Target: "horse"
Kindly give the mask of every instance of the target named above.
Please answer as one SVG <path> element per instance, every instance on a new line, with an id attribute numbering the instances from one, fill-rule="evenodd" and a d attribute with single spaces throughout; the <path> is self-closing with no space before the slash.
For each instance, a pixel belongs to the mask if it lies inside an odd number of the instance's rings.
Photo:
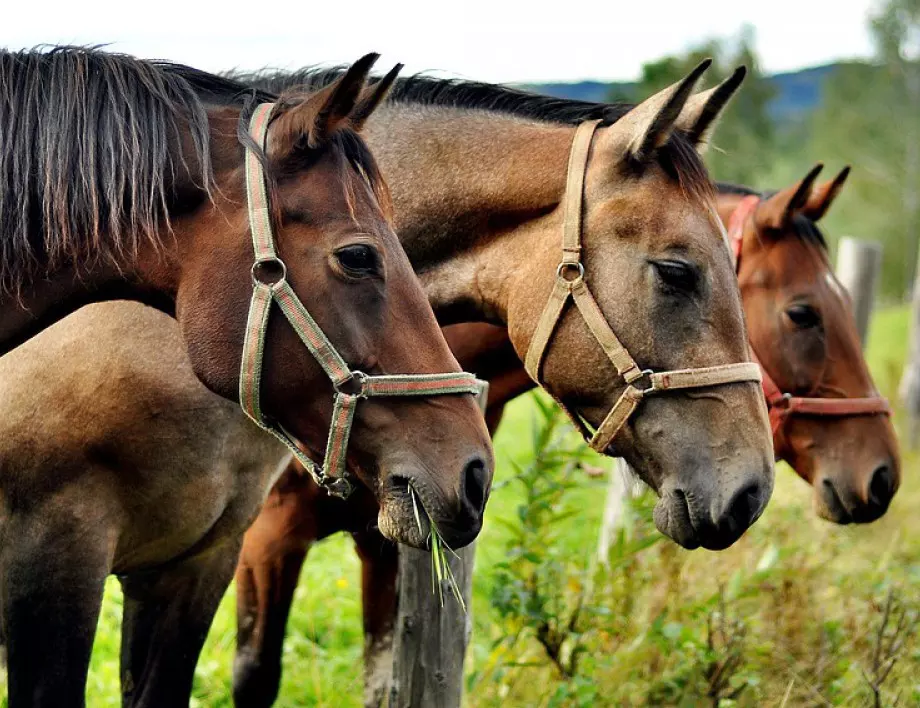
<path id="1" fill-rule="evenodd" d="M 386 186 L 359 130 L 382 100 L 397 74 L 367 85 L 376 54 L 361 58 L 334 83 L 312 94 L 272 95 L 187 67 L 78 48 L 0 54 L 0 284 L 0 347 L 20 346 L 0 359 L 4 433 L 0 437 L 2 627 L 8 650 L 10 706 L 83 706 L 86 675 L 106 575 L 118 574 L 125 592 L 121 671 L 125 706 L 187 705 L 197 657 L 220 598 L 231 580 L 243 533 L 282 468 L 263 462 L 291 450 L 329 490 L 342 493 L 350 482 L 339 474 L 345 456 L 364 484 L 377 490 L 381 531 L 394 540 L 422 544 L 407 485 L 417 490 L 425 515 L 452 543 L 465 544 L 478 533 L 491 478 L 492 452 L 471 375 L 460 372 L 393 229 Z M 151 420 L 166 419 L 193 433 L 204 413 L 235 422 L 237 438 L 205 435 L 213 453 L 240 455 L 239 467 L 196 471 L 181 454 L 182 433 L 146 436 Z M 176 330 L 154 325 L 159 337 L 148 337 L 149 312 L 132 310 L 133 323 L 83 314 L 51 324 L 79 305 L 118 296 L 158 305 L 177 320 Z M 137 407 L 131 400 L 133 383 L 147 379 L 149 396 Z M 422 421 L 451 430 L 451 436 L 433 440 Z M 253 441 L 249 451 L 238 448 L 239 439 Z M 162 461 L 151 475 L 150 459 Z"/>
<path id="2" fill-rule="evenodd" d="M 717 208 L 737 253 L 738 276 L 751 344 L 774 390 L 788 393 L 770 401 L 775 457 L 787 461 L 814 489 L 814 507 L 819 516 L 839 524 L 871 522 L 884 514 L 900 484 L 900 466 L 897 442 L 885 400 L 879 397 L 862 353 L 848 295 L 833 273 L 825 239 L 816 222 L 826 214 L 849 174 L 848 167 L 830 181 L 816 185 L 817 167 L 798 183 L 777 192 L 760 193 L 745 187 L 723 183 L 717 184 Z M 373 512 L 373 500 L 362 493 L 346 504 L 331 499 L 300 474 L 294 462 L 270 494 L 258 518 L 247 533 L 237 574 L 238 636 L 235 676 L 238 705 L 270 705 L 278 692 L 281 653 L 287 619 L 303 563 L 312 544 L 340 530 L 352 533 L 361 562 L 364 611 L 366 704 L 379 706 L 386 692 L 396 603 L 397 550 L 368 528 L 367 519 Z M 493 434 L 507 402 L 535 386 L 516 356 L 505 329 L 481 322 L 446 326 L 443 333 L 462 366 L 490 382 L 486 419 Z M 562 101 L 562 121 L 596 118 L 598 106 Z M 789 407 L 789 401 L 818 401 L 817 408 Z"/>
<path id="3" fill-rule="evenodd" d="M 711 123 L 740 82 L 740 74 L 714 92 L 691 95 L 705 64 L 682 81 L 614 119 L 582 129 L 535 117 L 525 119 L 495 102 L 490 92 L 472 93 L 461 102 L 436 104 L 432 96 L 382 103 L 363 127 L 388 178 L 398 233 L 440 321 L 497 321 L 510 333 L 517 361 L 535 359 L 534 377 L 563 404 L 601 451 L 626 455 L 660 496 L 656 516 L 661 530 L 686 547 L 722 548 L 734 542 L 760 515 L 772 490 L 773 468 L 767 415 L 744 335 L 740 298 L 708 178 L 696 149 Z M 184 419 L 155 416 L 146 420 L 144 435 L 170 442 L 160 454 L 136 458 L 119 449 L 131 436 L 113 433 L 105 456 L 94 454 L 92 444 L 68 440 L 68 458 L 116 468 L 121 458 L 150 472 L 179 460 L 184 474 L 194 478 L 212 468 L 227 474 L 247 463 L 233 446 L 214 446 L 239 434 L 245 419 L 240 413 L 233 420 L 200 404 Z M 155 379 L 125 373 L 124 385 L 108 393 L 108 406 L 159 411 Z M 85 317 L 136 327 L 136 314 L 108 304 Z M 543 315 L 550 290 L 565 303 L 577 288 L 578 306 Z M 86 354 L 103 369 L 118 352 L 102 347 Z M 51 435 L 22 430 L 33 450 L 44 450 Z M 433 424 L 428 433 L 434 442 L 444 444 L 453 427 Z M 48 474 L 34 458 L 25 460 L 20 476 Z M 71 411 L 53 424 L 73 428 L 87 412 Z M 34 375 L 19 375 L 15 383 L 25 395 L 35 384 Z M 160 346 L 148 339 L 147 348 L 160 353 L 174 344 L 164 332 Z M 282 467 L 287 462 L 283 449 L 262 464 Z M 566 256 L 560 256 L 560 233 L 566 224 Z M 376 489 L 357 485 L 354 501 Z M 237 549 L 227 548 L 231 566 L 237 560 Z M 675 424 L 686 417 L 695 423 L 689 427 Z M 531 346 L 539 329 L 542 343 Z"/>

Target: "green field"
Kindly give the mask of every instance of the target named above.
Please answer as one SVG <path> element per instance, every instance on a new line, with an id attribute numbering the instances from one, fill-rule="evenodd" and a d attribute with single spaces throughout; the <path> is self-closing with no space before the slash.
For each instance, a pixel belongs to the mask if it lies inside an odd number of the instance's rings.
<path id="1" fill-rule="evenodd" d="M 886 517 L 868 527 L 836 527 L 813 517 L 809 489 L 788 468 L 778 470 L 776 491 L 767 513 L 735 547 L 723 553 L 685 552 L 668 543 L 655 543 L 599 583 L 594 602 L 606 613 L 593 617 L 584 638 L 586 648 L 578 678 L 564 683 L 535 640 L 525 634 L 511 648 L 499 642 L 505 630 L 490 604 L 495 577 L 493 565 L 505 556 L 509 533 L 500 520 L 514 521 L 521 498 L 517 485 L 499 483 L 511 475 L 509 460 L 527 456 L 535 404 L 527 396 L 512 406 L 496 441 L 498 479 L 480 542 L 473 608 L 475 631 L 469 666 L 467 705 L 715 705 L 705 693 L 713 656 L 705 647 L 706 625 L 721 586 L 726 597 L 725 614 L 744 635 L 732 685 L 745 686 L 735 701 L 722 701 L 721 705 L 866 705 L 869 697 L 863 671 L 869 661 L 886 591 L 893 586 L 902 600 L 916 609 L 920 593 L 920 493 L 914 480 L 919 456 L 905 453 L 902 488 Z M 281 706 L 357 706 L 361 704 L 361 637 L 358 564 L 349 539 L 343 536 L 323 542 L 311 551 L 293 610 L 285 652 Z M 230 666 L 234 647 L 234 600 L 232 588 L 222 605 L 198 667 L 194 706 L 230 706 Z M 88 689 L 89 706 L 119 706 L 117 659 L 120 600 L 117 583 L 111 580 L 97 636 Z M 605 482 L 587 479 L 565 499 L 567 507 L 576 511 L 559 533 L 560 550 L 577 568 L 595 548 Z M 872 369 L 881 391 L 893 398 L 906 346 L 907 312 L 903 308 L 882 310 L 875 315 L 869 350 Z M 920 705 L 920 651 L 916 643 L 907 648 L 882 689 L 887 706 L 899 695 L 900 705 Z"/>

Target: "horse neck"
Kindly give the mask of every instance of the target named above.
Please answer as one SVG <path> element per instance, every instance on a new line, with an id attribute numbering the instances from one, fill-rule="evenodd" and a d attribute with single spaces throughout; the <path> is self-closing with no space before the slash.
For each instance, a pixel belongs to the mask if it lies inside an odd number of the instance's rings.
<path id="1" fill-rule="evenodd" d="M 0 355 L 3 355 L 56 322 L 82 307 L 91 303 L 114 300 L 135 300 L 172 314 L 175 291 L 163 283 L 141 275 L 141 271 L 100 264 L 89 268 L 63 268 L 23 286 L 19 293 L 0 293 Z M 162 273 L 166 272 L 166 260 L 156 267 Z"/>
<path id="2" fill-rule="evenodd" d="M 567 162 L 573 131 L 571 127 L 528 121 L 499 113 L 476 110 L 389 104 L 372 117 L 364 133 L 387 179 L 395 207 L 397 232 L 441 322 L 486 320 L 504 324 L 508 294 L 515 263 L 528 256 L 537 241 L 546 237 L 545 220 L 554 221 L 553 213 L 563 197 Z"/>

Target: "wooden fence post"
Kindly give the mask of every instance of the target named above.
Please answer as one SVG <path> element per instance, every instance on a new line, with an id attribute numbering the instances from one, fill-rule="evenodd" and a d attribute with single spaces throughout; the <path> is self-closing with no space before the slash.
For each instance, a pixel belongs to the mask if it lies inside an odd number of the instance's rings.
<path id="1" fill-rule="evenodd" d="M 393 672 L 388 708 L 459 708 L 462 696 L 464 659 L 472 630 L 472 585 L 475 547 L 474 543 L 456 552 L 459 559 L 448 552 L 449 561 L 466 606 L 465 612 L 446 584 L 442 589 L 445 606 L 441 606 L 437 591 L 431 588 L 431 553 L 403 546 L 399 548 L 398 612 L 393 647 Z"/>
<path id="2" fill-rule="evenodd" d="M 617 534 L 627 521 L 625 517 L 625 510 L 627 500 L 636 496 L 638 492 L 637 477 L 623 458 L 616 458 L 611 460 L 605 507 L 598 538 L 597 559 L 602 566 L 607 567 L 611 545 Z"/>
<path id="3" fill-rule="evenodd" d="M 874 299 L 876 285 L 881 267 L 882 249 L 881 244 L 844 236 L 839 242 L 837 262 L 837 277 L 850 294 L 860 340 L 865 345 Z"/>
<path id="4" fill-rule="evenodd" d="M 399 545 L 399 572 L 397 584 L 398 606 L 393 647 L 393 665 L 388 704 L 388 708 L 459 708 L 462 700 L 465 656 L 472 632 L 472 585 L 476 546 L 475 541 L 455 554 L 450 552 L 446 554 L 465 605 L 465 610 L 456 599 L 446 581 L 438 594 L 431 581 L 431 553 Z M 476 399 L 484 415 L 487 408 L 489 385 L 482 381 L 482 389 Z M 445 598 L 441 607 L 440 594 Z"/>
<path id="5" fill-rule="evenodd" d="M 920 431 L 920 269 L 918 269 L 913 289 L 909 326 L 908 353 L 899 388 L 899 397 L 909 417 L 908 436 L 908 443 L 911 448 L 916 448 Z"/>

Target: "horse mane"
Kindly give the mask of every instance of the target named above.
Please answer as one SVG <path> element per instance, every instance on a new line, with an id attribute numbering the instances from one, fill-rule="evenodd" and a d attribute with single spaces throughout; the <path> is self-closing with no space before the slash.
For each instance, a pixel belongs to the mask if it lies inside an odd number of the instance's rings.
<path id="1" fill-rule="evenodd" d="M 179 205 L 181 187 L 189 181 L 207 199 L 215 187 L 211 161 L 209 121 L 206 106 L 240 106 L 240 130 L 244 134 L 252 109 L 259 101 L 276 101 L 275 94 L 180 64 L 144 60 L 91 47 L 60 46 L 13 52 L 0 51 L 0 292 L 12 293 L 42 274 L 66 265 L 108 263 L 120 269 L 133 262 L 143 245 L 158 246 L 170 228 L 170 210 Z M 388 202 L 380 173 L 365 143 L 351 130 L 341 130 L 334 135 L 330 147 L 344 154 L 343 166 L 351 166 L 365 179 L 384 205 Z M 305 97 L 293 92 L 277 100 L 290 105 Z M 191 134 L 190 145 L 183 145 L 182 134 Z"/>
<path id="2" fill-rule="evenodd" d="M 792 233 L 802 241 L 818 248 L 826 255 L 828 251 L 828 244 L 825 236 L 815 221 L 801 214 L 796 214 L 792 220 Z M 778 190 L 759 191 L 747 186 L 725 182 L 716 182 L 716 191 L 720 194 L 728 194 L 744 196 L 756 196 L 762 199 L 767 199 L 776 194 Z"/>
<path id="3" fill-rule="evenodd" d="M 587 120 L 601 120 L 604 125 L 615 123 L 635 106 L 625 103 L 606 104 L 557 98 L 533 93 L 504 85 L 456 79 L 447 79 L 418 74 L 397 79 L 387 101 L 396 104 L 482 110 L 543 122 L 568 125 L 576 125 Z M 657 151 L 659 164 L 681 187 L 687 194 L 699 199 L 709 198 L 712 194 L 712 183 L 702 160 L 691 142 L 679 131 L 675 131 L 667 143 Z M 230 72 L 227 76 L 258 89 L 279 92 L 295 87 L 307 90 L 316 90 L 329 84 L 343 73 L 344 67 L 321 68 L 308 67 L 290 72 L 271 69 L 248 73 Z"/>
<path id="4" fill-rule="evenodd" d="M 145 242 L 157 245 L 161 227 L 169 225 L 168 206 L 175 201 L 174 187 L 179 169 L 185 169 L 200 188 L 209 194 L 212 184 L 207 115 L 193 85 L 179 75 L 164 71 L 162 65 L 92 48 L 63 46 L 13 52 L 0 51 L 0 290 L 14 291 L 40 273 L 71 262 L 104 260 L 119 265 L 128 262 Z M 178 152 L 182 127 L 190 131 L 196 166 L 191 168 Z"/>

